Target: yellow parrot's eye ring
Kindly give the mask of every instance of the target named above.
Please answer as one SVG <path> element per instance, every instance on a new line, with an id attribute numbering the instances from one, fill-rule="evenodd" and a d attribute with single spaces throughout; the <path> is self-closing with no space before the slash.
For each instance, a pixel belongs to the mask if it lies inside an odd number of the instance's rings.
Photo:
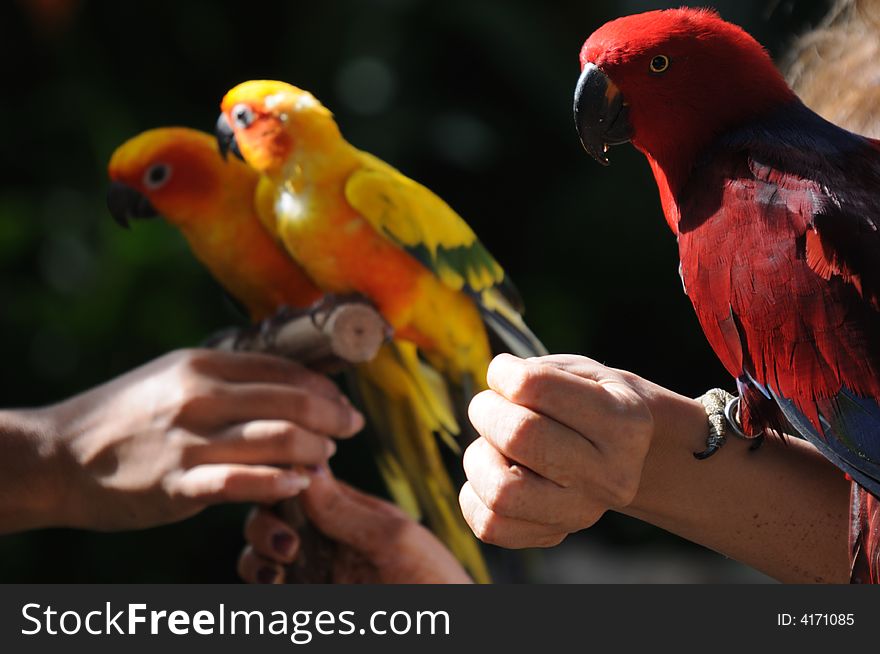
<path id="1" fill-rule="evenodd" d="M 232 108 L 231 114 L 237 127 L 244 129 L 248 128 L 254 122 L 254 112 L 247 104 L 239 104 Z"/>
<path id="2" fill-rule="evenodd" d="M 157 163 L 146 170 L 142 180 L 145 187 L 151 190 L 155 190 L 163 186 L 169 179 L 171 175 L 171 165 L 164 163 Z"/>
<path id="3" fill-rule="evenodd" d="M 651 73 L 660 73 L 664 72 L 668 69 L 670 61 L 666 55 L 656 55 L 651 59 L 649 66 Z"/>

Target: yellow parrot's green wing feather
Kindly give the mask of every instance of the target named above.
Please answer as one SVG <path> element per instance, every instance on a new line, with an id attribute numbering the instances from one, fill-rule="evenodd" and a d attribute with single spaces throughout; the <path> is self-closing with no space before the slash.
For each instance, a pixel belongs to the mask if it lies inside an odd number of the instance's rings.
<path id="1" fill-rule="evenodd" d="M 471 228 L 441 199 L 429 190 L 368 153 L 360 153 L 364 165 L 351 175 L 345 187 L 346 200 L 377 230 L 404 248 L 434 272 L 442 281 L 455 290 L 478 292 L 502 283 L 505 279 L 505 272 L 479 241 Z"/>
<path id="2" fill-rule="evenodd" d="M 362 164 L 348 179 L 345 186 L 345 196 L 349 204 L 379 232 L 410 253 L 453 290 L 466 292 L 475 299 L 487 323 L 518 356 L 535 356 L 547 353 L 546 349 L 524 324 L 521 317 L 523 306 L 520 296 L 500 265 L 482 244 L 467 223 L 437 195 L 372 155 L 360 151 Z"/>

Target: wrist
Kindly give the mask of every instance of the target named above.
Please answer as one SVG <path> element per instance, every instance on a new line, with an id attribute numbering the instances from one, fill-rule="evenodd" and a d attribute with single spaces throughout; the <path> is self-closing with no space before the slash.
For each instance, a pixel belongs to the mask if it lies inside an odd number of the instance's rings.
<path id="1" fill-rule="evenodd" d="M 62 504 L 67 484 L 63 463 L 63 450 L 50 409 L 0 410 L 0 450 L 4 453 L 0 465 L 0 531 L 14 531 L 59 526 L 63 523 L 59 519 L 64 513 Z"/>
<path id="2" fill-rule="evenodd" d="M 675 508 L 668 505 L 675 500 L 681 477 L 696 460 L 693 453 L 704 449 L 708 432 L 708 422 L 705 410 L 698 400 L 686 397 L 641 378 L 635 378 L 630 382 L 646 403 L 652 416 L 654 427 L 648 452 L 645 459 L 638 491 L 632 502 L 626 509 L 626 513 L 654 523 Z"/>

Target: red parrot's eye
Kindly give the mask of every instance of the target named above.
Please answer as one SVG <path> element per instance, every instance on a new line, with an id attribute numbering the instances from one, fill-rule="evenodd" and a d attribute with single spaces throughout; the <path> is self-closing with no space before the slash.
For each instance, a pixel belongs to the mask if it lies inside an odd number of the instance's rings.
<path id="1" fill-rule="evenodd" d="M 253 122 L 254 118 L 254 114 L 252 110 L 249 106 L 242 104 L 233 107 L 231 114 L 237 127 L 244 129 L 248 128 Z"/>
<path id="2" fill-rule="evenodd" d="M 669 58 L 664 55 L 657 55 L 652 58 L 649 67 L 651 72 L 656 73 L 661 73 L 667 70 L 669 66 Z"/>

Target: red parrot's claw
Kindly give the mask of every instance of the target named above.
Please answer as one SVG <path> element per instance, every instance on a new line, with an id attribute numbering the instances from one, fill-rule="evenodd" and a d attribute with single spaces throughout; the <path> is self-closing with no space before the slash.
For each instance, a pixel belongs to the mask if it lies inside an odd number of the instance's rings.
<path id="1" fill-rule="evenodd" d="M 724 416 L 724 408 L 733 396 L 721 389 L 711 389 L 698 399 L 706 411 L 708 422 L 708 432 L 706 440 L 706 449 L 701 452 L 692 453 L 697 460 L 704 460 L 719 451 L 726 441 L 727 427 Z"/>
<path id="2" fill-rule="evenodd" d="M 765 435 L 764 433 L 759 434 L 759 435 L 752 437 L 753 443 L 749 446 L 749 451 L 754 451 L 760 448 L 763 443 L 764 443 Z"/>
<path id="3" fill-rule="evenodd" d="M 696 459 L 703 460 L 708 458 L 718 452 L 724 444 L 726 440 L 723 436 L 710 435 L 707 439 L 707 448 L 700 452 L 694 452 L 693 455 Z"/>
<path id="4" fill-rule="evenodd" d="M 709 434 L 706 441 L 708 447 L 703 451 L 694 453 L 695 458 L 703 460 L 715 454 L 725 444 L 727 434 L 732 433 L 739 438 L 752 441 L 749 450 L 753 451 L 760 447 L 764 439 L 764 434 L 748 435 L 744 433 L 738 421 L 738 410 L 740 399 L 714 388 L 700 399 L 707 411 L 709 420 Z M 731 397 L 723 402 L 726 397 Z"/>

